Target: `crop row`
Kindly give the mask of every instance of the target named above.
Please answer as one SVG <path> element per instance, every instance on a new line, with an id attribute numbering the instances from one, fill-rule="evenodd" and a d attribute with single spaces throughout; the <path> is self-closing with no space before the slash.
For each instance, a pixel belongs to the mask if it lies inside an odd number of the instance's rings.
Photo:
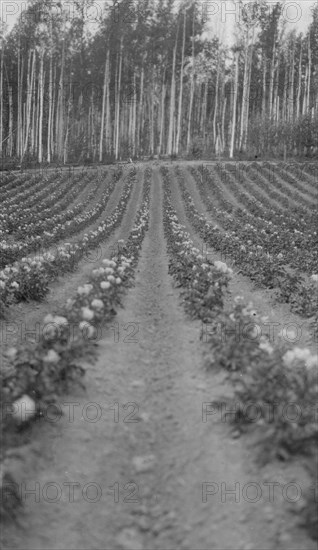
<path id="1" fill-rule="evenodd" d="M 66 183 L 67 181 L 66 175 L 57 175 L 51 174 L 45 177 L 35 176 L 28 182 L 27 188 L 20 188 L 20 187 L 2 195 L 1 198 L 5 203 L 8 208 L 12 209 L 22 201 L 28 206 L 34 203 L 39 202 L 47 197 L 46 190 L 52 191 L 56 189 L 56 181 L 59 185 L 62 183 Z"/>
<path id="2" fill-rule="evenodd" d="M 78 263 L 89 250 L 97 247 L 99 243 L 107 238 L 121 222 L 130 196 L 135 178 L 135 173 L 133 169 L 129 174 L 118 205 L 107 219 L 101 222 L 96 229 L 91 230 L 75 243 L 66 243 L 56 247 L 56 254 L 47 252 L 42 255 L 24 258 L 10 266 L 8 266 L 0 272 L 0 316 L 4 316 L 6 307 L 13 301 L 18 301 L 31 299 L 41 300 L 49 290 L 48 283 L 63 273 L 76 269 Z M 83 225 L 90 223 L 100 215 L 109 197 L 111 190 L 107 190 L 103 196 L 103 205 L 98 204 L 89 217 L 87 212 L 81 221 L 73 231 L 79 230 Z"/>
<path id="3" fill-rule="evenodd" d="M 251 170 L 253 183 L 257 186 L 273 200 L 273 207 L 281 205 L 284 208 L 292 211 L 296 213 L 301 213 L 305 215 L 312 210 L 312 201 L 306 200 L 295 188 L 291 189 L 282 178 L 278 177 L 278 170 L 276 165 L 269 165 L 268 167 L 266 166 L 260 166 L 256 171 L 255 167 Z M 295 205 L 293 205 L 290 199 L 294 199 Z"/>
<path id="4" fill-rule="evenodd" d="M 81 176 L 77 174 L 72 183 L 65 176 L 47 179 L 45 178 L 41 181 L 37 189 L 33 188 L 29 190 L 27 195 L 20 193 L 11 198 L 3 201 L 3 205 L 5 208 L 5 215 L 4 220 L 12 214 L 19 212 L 21 219 L 23 222 L 23 212 L 20 213 L 21 204 L 25 205 L 26 214 L 33 211 L 38 212 L 52 205 L 66 195 L 69 189 L 76 185 L 80 181 Z"/>
<path id="5" fill-rule="evenodd" d="M 13 241 L 19 239 L 25 240 L 25 237 L 29 234 L 38 233 L 38 228 L 40 228 L 43 220 L 48 220 L 58 214 L 63 216 L 67 208 L 89 184 L 91 180 L 75 180 L 69 184 L 65 183 L 59 186 L 59 182 L 55 181 L 55 185 L 54 190 L 48 190 L 49 194 L 42 201 L 33 203 L 29 206 L 24 206 L 23 200 L 20 204 L 14 206 L 13 210 L 8 208 L 3 211 L 1 218 L 2 235 Z"/>
<path id="6" fill-rule="evenodd" d="M 292 163 L 280 163 L 279 167 L 285 171 L 288 175 L 292 174 L 295 178 L 294 185 L 297 189 L 300 184 L 299 190 L 303 189 L 305 193 L 312 195 L 317 195 L 318 187 L 318 168 L 317 164 L 313 163 L 304 163 L 296 162 Z M 264 163 L 264 166 L 271 166 L 267 163 Z"/>
<path id="7" fill-rule="evenodd" d="M 243 230 L 223 214 L 223 225 L 227 224 L 227 231 L 220 231 L 218 227 L 208 221 L 204 215 L 198 212 L 194 204 L 193 200 L 184 183 L 182 175 L 178 171 L 178 179 L 187 216 L 190 222 L 206 244 L 223 255 L 221 256 L 231 258 L 240 269 L 242 273 L 261 286 L 279 289 L 279 299 L 290 304 L 291 308 L 296 312 L 307 317 L 313 317 L 317 314 L 318 301 L 317 274 L 313 274 L 307 282 L 300 273 L 291 274 L 285 267 L 287 260 L 284 254 L 288 246 L 289 241 L 284 242 L 284 247 L 275 250 L 275 241 L 272 246 L 276 254 L 270 253 L 270 244 L 264 245 L 270 237 L 264 230 L 257 230 L 255 226 L 250 225 L 244 226 Z"/>
<path id="8" fill-rule="evenodd" d="M 311 207 L 307 207 L 301 206 L 298 199 L 294 198 L 295 204 L 290 200 L 287 192 L 277 190 L 277 186 L 274 181 L 276 177 L 274 172 L 267 172 L 263 166 L 254 167 L 250 165 L 245 169 L 237 170 L 233 171 L 231 164 L 220 165 L 209 166 L 213 179 L 223 183 L 237 199 L 249 208 L 256 203 L 255 199 L 257 199 L 257 204 L 260 209 L 259 215 L 265 218 L 268 210 L 272 215 L 280 216 L 284 215 L 289 220 L 293 223 L 296 229 L 304 229 L 313 224 L 314 220 L 317 219 L 317 214 L 311 202 Z M 209 182 L 209 172 L 206 172 L 207 180 Z"/>
<path id="9" fill-rule="evenodd" d="M 284 208 L 272 203 L 268 197 L 257 189 L 260 179 L 259 177 L 255 180 L 253 172 L 248 174 L 244 172 L 234 174 L 229 166 L 225 165 L 220 176 L 219 171 L 207 170 L 203 173 L 204 184 L 210 187 L 213 185 L 213 192 L 217 181 L 218 201 L 229 213 L 234 211 L 247 219 L 248 217 L 255 216 L 266 225 L 270 221 L 272 226 L 276 225 L 292 232 L 313 232 L 316 228 L 318 219 L 317 212 L 306 212 L 305 218 L 299 214 L 299 209 Z M 244 209 L 231 203 L 223 198 L 221 182 L 222 182 L 238 202 L 244 204 Z M 267 181 L 267 188 L 271 189 L 271 182 Z"/>
<path id="10" fill-rule="evenodd" d="M 312 177 L 308 176 L 301 165 L 297 165 L 293 167 L 294 175 L 291 174 L 291 168 L 287 168 L 283 163 L 266 163 L 262 164 L 252 163 L 248 165 L 244 165 L 245 172 L 254 174 L 254 182 L 265 192 L 275 191 L 279 190 L 281 192 L 276 194 L 276 199 L 283 200 L 287 206 L 289 198 L 294 200 L 299 207 L 299 201 L 305 200 L 304 205 L 307 208 L 311 206 L 307 199 L 313 199 L 317 198 L 317 186 Z M 256 173 L 263 177 L 261 184 L 255 176 Z M 270 181 L 270 185 L 265 185 L 264 180 Z"/>
<path id="11" fill-rule="evenodd" d="M 318 357 L 312 354 L 309 349 L 295 347 L 289 350 L 282 338 L 274 344 L 269 334 L 264 335 L 264 327 L 270 327 L 268 319 L 259 315 L 254 309 L 252 304 L 245 304 L 241 297 L 237 296 L 229 310 L 224 308 L 225 298 L 232 272 L 225 262 L 217 261 L 213 263 L 203 257 L 199 250 L 193 246 L 190 236 L 179 222 L 171 200 L 171 180 L 168 170 L 163 167 L 162 172 L 164 183 L 164 226 L 169 256 L 169 271 L 179 284 L 186 309 L 192 316 L 201 320 L 203 324 L 202 338 L 205 333 L 206 366 L 210 369 L 224 368 L 233 386 L 233 397 L 226 400 L 227 409 L 234 412 L 228 417 L 237 430 L 242 430 L 257 428 L 260 434 L 259 440 L 260 456 L 264 462 L 273 458 L 288 459 L 296 455 L 303 454 L 309 457 L 309 467 L 314 484 L 316 479 L 315 462 L 315 454 L 317 450 L 318 428 L 315 415 L 318 392 L 316 373 Z M 314 496 L 308 492 L 305 512 L 307 524 L 313 535 L 316 523 L 315 514 L 316 505 Z M 302 414 L 283 414 L 289 405 L 298 407 Z M 248 414 L 248 404 L 257 410 L 257 418 Z M 211 403 L 211 407 L 221 406 L 222 402 Z M 275 416 L 268 413 L 273 407 L 276 412 Z"/>
<path id="12" fill-rule="evenodd" d="M 275 167 L 275 171 L 280 177 L 283 182 L 286 182 L 292 186 L 296 190 L 303 194 L 308 196 L 307 203 L 308 203 L 309 198 L 313 199 L 317 199 L 317 188 L 315 191 L 311 190 L 308 186 L 301 181 L 301 177 L 297 177 L 294 175 L 280 164 L 278 163 Z M 298 194 L 297 199 L 298 199 L 302 196 Z"/>
<path id="13" fill-rule="evenodd" d="M 278 277 L 286 279 L 286 270 L 284 266 L 289 265 L 293 267 L 298 271 L 301 265 L 302 271 L 311 275 L 318 272 L 318 262 L 317 247 L 318 241 L 317 230 L 306 234 L 295 229 L 291 239 L 290 232 L 281 225 L 281 229 L 273 224 L 272 219 L 266 220 L 255 216 L 252 220 L 247 218 L 241 209 L 231 215 L 225 209 L 216 207 L 212 198 L 204 185 L 202 185 L 200 176 L 192 170 L 192 174 L 195 178 L 201 198 L 212 213 L 213 217 L 225 231 L 221 230 L 212 224 L 207 224 L 205 218 L 201 214 L 201 232 L 205 224 L 205 236 L 216 249 L 230 255 L 255 282 L 272 288 L 278 285 Z M 216 181 L 213 188 L 213 193 L 218 199 L 222 192 Z M 183 183 L 184 195 L 189 203 L 190 195 L 186 193 Z M 199 215 L 192 203 L 191 209 L 198 217 Z M 267 265 L 269 272 L 262 272 Z M 301 275 L 296 275 L 301 279 Z"/>
<path id="14" fill-rule="evenodd" d="M 108 185 L 97 203 L 88 210 L 87 206 L 94 198 L 101 182 L 97 181 L 84 199 L 71 208 L 59 214 L 51 215 L 51 211 L 41 220 L 41 216 L 34 222 L 29 222 L 28 227 L 19 226 L 16 229 L 21 237 L 24 234 L 24 239 L 10 244 L 5 241 L 0 242 L 0 248 L 2 255 L 1 267 L 13 262 L 28 253 L 41 250 L 58 242 L 62 239 L 68 238 L 77 232 L 89 226 L 101 215 L 107 204 L 117 181 L 118 175 L 116 175 Z M 73 197 L 76 196 L 77 190 L 73 189 Z M 87 186 L 87 182 L 84 181 L 82 185 Z"/>
<path id="15" fill-rule="evenodd" d="M 241 190 L 240 187 L 247 187 L 247 178 L 240 179 L 240 186 L 226 170 L 222 176 L 227 178 L 227 187 L 238 200 L 246 205 L 247 209 L 237 208 L 223 197 L 223 191 L 216 173 L 205 174 L 205 180 L 202 184 L 198 175 L 192 168 L 192 174 L 196 181 L 201 193 L 209 203 L 215 205 L 211 198 L 216 198 L 218 203 L 230 216 L 228 220 L 224 219 L 223 225 L 230 221 L 232 226 L 232 217 L 234 218 L 233 223 L 241 231 L 245 228 L 252 228 L 256 226 L 258 230 L 259 244 L 263 246 L 265 251 L 270 253 L 277 249 L 279 254 L 281 242 L 291 243 L 289 250 L 284 247 L 285 259 L 288 264 L 296 270 L 300 264 L 308 270 L 312 263 L 315 271 L 317 253 L 311 251 L 317 251 L 318 243 L 317 227 L 318 221 L 318 213 L 314 212 L 304 218 L 299 216 L 297 218 L 286 211 L 277 212 L 266 199 L 258 196 L 258 200 Z M 251 186 L 249 192 L 257 196 L 257 191 Z"/>
<path id="16" fill-rule="evenodd" d="M 134 224 L 126 243 L 118 240 L 118 250 L 112 259 L 103 259 L 101 267 L 93 269 L 88 283 L 78 288 L 74 297 L 69 299 L 59 313 L 46 315 L 41 325 L 41 335 L 38 342 L 25 344 L 19 348 L 11 348 L 6 351 L 9 362 L 8 374 L 2 374 L 2 385 L 1 396 L 5 412 L 1 420 L 2 440 L 5 448 L 7 440 L 11 441 L 12 431 L 18 426 L 31 421 L 42 414 L 49 404 L 56 403 L 59 395 L 65 392 L 74 382 L 83 385 L 82 380 L 85 373 L 81 361 L 95 362 L 97 355 L 97 343 L 98 327 L 113 318 L 127 288 L 131 287 L 142 243 L 149 224 L 149 210 L 151 179 L 151 170 L 147 169 L 144 175 L 142 203 L 137 213 Z M 10 461 L 5 457 L 1 465 L 2 476 L 0 481 L 1 489 L 7 484 L 7 491 L 12 491 L 14 496 L 14 481 L 10 473 Z M 5 499 L 1 504 L 6 515 L 6 505 L 10 499 Z"/>
<path id="17" fill-rule="evenodd" d="M 36 174 L 24 173 L 26 174 L 12 175 L 7 177 L 7 179 L 1 180 L 2 184 L 0 187 L 0 196 L 7 199 L 10 195 L 14 196 L 16 190 L 19 192 L 32 188 L 40 183 L 43 179 L 40 174 Z"/>

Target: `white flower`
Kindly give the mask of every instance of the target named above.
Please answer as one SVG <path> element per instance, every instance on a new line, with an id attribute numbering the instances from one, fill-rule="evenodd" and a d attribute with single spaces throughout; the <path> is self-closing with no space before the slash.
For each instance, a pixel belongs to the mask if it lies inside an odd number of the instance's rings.
<path id="1" fill-rule="evenodd" d="M 80 321 L 79 327 L 81 331 L 84 338 L 92 338 L 95 334 L 95 327 L 84 321 L 82 321 L 81 323 Z"/>
<path id="2" fill-rule="evenodd" d="M 109 266 L 109 264 L 110 260 L 108 259 L 103 259 L 102 262 L 104 265 Z"/>
<path id="3" fill-rule="evenodd" d="M 104 306 L 103 302 L 101 302 L 103 301 L 99 299 L 95 299 L 91 302 L 91 306 L 94 308 L 98 309 L 102 309 Z"/>
<path id="4" fill-rule="evenodd" d="M 111 267 L 106 267 L 104 270 L 105 274 L 110 275 L 108 274 L 112 274 L 114 273 L 114 269 Z"/>
<path id="5" fill-rule="evenodd" d="M 44 318 L 44 324 L 47 324 L 54 323 L 54 316 L 50 314 L 47 314 Z"/>
<path id="6" fill-rule="evenodd" d="M 314 274 L 311 276 L 311 280 L 314 282 L 318 282 L 318 274 Z"/>
<path id="7" fill-rule="evenodd" d="M 14 288 L 18 289 L 19 288 L 19 284 L 15 281 L 11 283 L 11 287 Z"/>
<path id="8" fill-rule="evenodd" d="M 65 317 L 61 316 L 55 316 L 54 318 L 54 322 L 58 325 L 67 325 L 68 323 L 68 321 Z"/>
<path id="9" fill-rule="evenodd" d="M 302 348 L 296 347 L 291 350 L 289 350 L 285 353 L 283 357 L 283 361 L 286 366 L 291 366 L 295 360 L 301 361 L 305 361 L 305 362 L 310 359 L 311 359 L 311 353 L 309 349 L 307 348 Z"/>
<path id="10" fill-rule="evenodd" d="M 259 345 L 259 348 L 265 351 L 269 354 L 272 354 L 273 352 L 273 348 L 268 341 L 264 340 L 262 340 Z"/>
<path id="11" fill-rule="evenodd" d="M 215 260 L 214 265 L 216 268 L 218 270 L 222 272 L 227 274 L 232 275 L 233 273 L 232 269 L 228 267 L 226 263 L 220 261 L 216 261 Z"/>
<path id="12" fill-rule="evenodd" d="M 17 354 L 17 349 L 13 347 L 11 347 L 6 351 L 6 355 L 10 360 L 14 360 L 16 358 Z"/>
<path id="13" fill-rule="evenodd" d="M 82 312 L 82 317 L 84 320 L 88 320 L 88 321 L 93 319 L 94 317 L 94 311 L 87 307 L 83 307 L 81 308 Z"/>
<path id="14" fill-rule="evenodd" d="M 100 287 L 104 290 L 109 289 L 111 285 L 108 281 L 103 281 L 100 283 Z"/>
<path id="15" fill-rule="evenodd" d="M 107 280 L 111 282 L 115 282 L 115 277 L 112 275 L 108 275 L 107 278 Z"/>
<path id="16" fill-rule="evenodd" d="M 23 395 L 23 396 L 16 400 L 13 404 L 14 409 L 12 415 L 16 420 L 25 421 L 36 414 L 36 405 L 35 401 L 26 394 Z"/>
<path id="17" fill-rule="evenodd" d="M 115 282 L 117 283 L 115 284 L 119 284 L 117 285 L 121 284 L 122 281 L 120 277 L 117 277 Z"/>
<path id="18" fill-rule="evenodd" d="M 251 329 L 250 336 L 254 339 L 256 339 L 258 336 L 260 332 L 261 334 L 261 330 L 259 326 L 260 325 L 254 325 L 252 331 Z"/>
<path id="19" fill-rule="evenodd" d="M 93 285 L 89 284 L 85 284 L 85 285 L 78 287 L 77 292 L 77 293 L 81 295 L 85 295 L 89 294 L 92 290 L 93 289 Z"/>
<path id="20" fill-rule="evenodd" d="M 43 357 L 44 362 L 56 364 L 60 361 L 60 357 L 59 355 L 55 350 L 51 349 L 44 358 Z"/>

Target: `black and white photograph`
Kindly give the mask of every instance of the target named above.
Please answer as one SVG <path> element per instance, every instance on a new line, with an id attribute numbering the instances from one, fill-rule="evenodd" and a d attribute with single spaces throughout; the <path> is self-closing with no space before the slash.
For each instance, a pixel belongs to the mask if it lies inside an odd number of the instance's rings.
<path id="1" fill-rule="evenodd" d="M 307 0 L 0 0 L 0 549 L 5 550 L 318 550 L 318 1 Z"/>

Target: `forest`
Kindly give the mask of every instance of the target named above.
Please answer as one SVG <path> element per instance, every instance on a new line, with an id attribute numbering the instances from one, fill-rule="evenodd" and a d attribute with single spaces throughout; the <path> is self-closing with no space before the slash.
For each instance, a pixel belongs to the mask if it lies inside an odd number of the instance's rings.
<path id="1" fill-rule="evenodd" d="M 99 10 L 92 0 L 75 0 L 71 3 L 47 2 L 40 0 L 31 0 L 9 32 L 5 21 L 1 21 L 0 86 L 0 158 L 3 166 L 28 166 L 34 163 L 108 163 L 129 158 L 237 158 L 247 159 L 301 157 L 315 158 L 318 154 L 318 5 L 313 5 L 311 23 L 304 34 L 287 27 L 285 2 L 270 5 L 263 0 L 235 3 L 238 15 L 233 43 L 229 46 L 219 33 L 207 32 L 211 12 L 209 2 L 162 0 L 127 0 L 105 4 Z"/>

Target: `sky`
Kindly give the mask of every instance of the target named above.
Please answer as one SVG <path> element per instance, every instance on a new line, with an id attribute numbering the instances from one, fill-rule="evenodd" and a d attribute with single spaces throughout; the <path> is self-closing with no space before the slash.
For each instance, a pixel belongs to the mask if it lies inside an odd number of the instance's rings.
<path id="1" fill-rule="evenodd" d="M 207 32 L 209 36 L 217 34 L 221 38 L 229 45 L 233 44 L 235 27 L 239 17 L 238 5 L 232 0 L 202 0 L 199 5 L 202 10 L 202 16 L 207 23 Z M 305 32 L 311 20 L 311 10 L 314 5 L 318 3 L 318 0 L 285 0 L 285 4 L 283 13 L 283 17 L 287 24 L 287 28 L 291 28 L 295 27 L 298 31 Z M 7 25 L 7 30 L 11 29 L 28 4 L 27 0 L 0 0 L 0 17 Z M 116 2 L 116 0 L 94 0 L 92 9 L 86 15 L 87 24 L 92 28 L 96 25 L 96 21 L 105 7 L 111 8 Z M 72 0 L 61 0 L 71 17 L 72 11 Z M 267 0 L 268 6 L 273 6 L 277 0 Z M 47 0 L 54 5 L 57 0 Z M 132 5 L 136 0 L 131 0 Z M 245 1 L 249 4 L 249 0 Z"/>

